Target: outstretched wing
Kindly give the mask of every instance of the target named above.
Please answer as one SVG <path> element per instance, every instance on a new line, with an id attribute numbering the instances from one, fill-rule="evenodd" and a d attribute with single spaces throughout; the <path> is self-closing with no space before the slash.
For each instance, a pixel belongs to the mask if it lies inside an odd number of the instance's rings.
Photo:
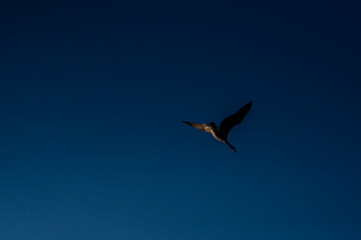
<path id="1" fill-rule="evenodd" d="M 206 124 L 202 124 L 194 123 L 185 121 L 181 121 L 184 123 L 190 126 L 206 132 L 211 132 L 211 128 Z"/>
<path id="2" fill-rule="evenodd" d="M 249 111 L 252 105 L 252 101 L 251 101 L 244 106 L 234 114 L 228 117 L 221 122 L 220 127 L 220 131 L 227 135 L 228 135 L 229 131 L 236 125 L 242 122 L 242 121 Z"/>

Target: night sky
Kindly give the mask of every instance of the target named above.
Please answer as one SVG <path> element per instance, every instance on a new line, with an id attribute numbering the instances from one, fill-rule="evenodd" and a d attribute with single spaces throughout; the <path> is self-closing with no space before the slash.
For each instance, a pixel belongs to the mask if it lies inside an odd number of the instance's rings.
<path id="1" fill-rule="evenodd" d="M 249 1 L 219 2 L 205 1 L 201 3 L 181 1 L 63 1 L 56 3 L 45 1 L 14 1 L 0 5 L 0 240 L 99 240 L 321 240 L 360 240 L 361 233 L 361 5 L 356 1 Z M 234 154 L 226 144 L 216 141 L 211 135 L 185 125 L 180 121 L 205 122 L 220 122 L 252 99 L 253 106 L 243 122 L 229 133 L 229 141 L 239 151 Z"/>

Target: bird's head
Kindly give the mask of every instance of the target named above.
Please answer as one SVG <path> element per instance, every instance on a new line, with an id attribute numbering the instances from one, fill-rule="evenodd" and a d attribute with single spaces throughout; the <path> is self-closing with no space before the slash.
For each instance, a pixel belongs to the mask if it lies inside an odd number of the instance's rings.
<path id="1" fill-rule="evenodd" d="M 216 124 L 213 122 L 208 123 L 208 125 L 213 129 L 217 128 Z"/>

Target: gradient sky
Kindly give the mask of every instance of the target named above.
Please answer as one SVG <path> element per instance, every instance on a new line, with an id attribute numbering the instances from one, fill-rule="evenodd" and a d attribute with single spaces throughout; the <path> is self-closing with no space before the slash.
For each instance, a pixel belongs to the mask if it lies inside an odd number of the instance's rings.
<path id="1" fill-rule="evenodd" d="M 267 1 L 241 1 L 220 4 L 210 1 L 206 3 L 118 1 L 64 1 L 57 3 L 42 1 L 14 1 L 0 6 L 0 110 L 0 240 L 76 240 L 80 239 L 95 240 L 270 240 L 361 240 L 361 80 L 361 18 L 359 1 L 300 1 L 296 3 Z M 182 124 L 182 120 L 198 122 L 219 122 L 251 100 L 255 103 L 242 123 L 230 132 L 229 141 L 238 150 L 237 154 L 207 134 Z"/>

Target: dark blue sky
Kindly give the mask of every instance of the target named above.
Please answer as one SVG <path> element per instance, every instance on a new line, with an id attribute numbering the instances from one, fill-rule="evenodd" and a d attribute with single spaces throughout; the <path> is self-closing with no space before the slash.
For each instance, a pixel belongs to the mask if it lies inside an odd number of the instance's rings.
<path id="1" fill-rule="evenodd" d="M 360 5 L 355 1 L 313 1 L 300 3 L 259 1 L 197 4 L 183 2 L 116 2 L 94 1 L 53 3 L 36 1 L 16 1 L 0 7 L 0 108 L 0 240 L 35 239 L 39 240 L 112 239 L 139 240 L 147 239 L 162 240 L 252 240 L 267 239 L 301 240 L 338 239 L 357 240 L 361 238 L 361 126 L 361 95 L 361 48 Z M 229 140 L 238 150 L 237 154 L 211 136 L 182 124 L 182 120 L 201 122 L 220 121 L 250 100 L 255 102 L 244 122 L 230 133 Z"/>

